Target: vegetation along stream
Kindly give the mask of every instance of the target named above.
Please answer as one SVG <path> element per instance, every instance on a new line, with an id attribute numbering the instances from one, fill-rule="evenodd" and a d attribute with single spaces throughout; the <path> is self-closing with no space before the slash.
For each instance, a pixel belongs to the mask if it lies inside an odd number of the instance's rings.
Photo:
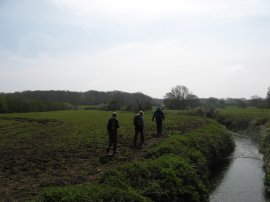
<path id="1" fill-rule="evenodd" d="M 263 156 L 259 152 L 257 143 L 251 140 L 248 136 L 236 134 L 234 134 L 235 143 L 236 145 L 235 150 L 230 159 L 225 167 L 222 171 L 218 172 L 217 181 L 217 186 L 213 191 L 210 196 L 210 202 L 231 202 L 235 201 L 240 202 L 262 202 L 267 201 L 264 192 L 264 179 L 263 160 Z"/>

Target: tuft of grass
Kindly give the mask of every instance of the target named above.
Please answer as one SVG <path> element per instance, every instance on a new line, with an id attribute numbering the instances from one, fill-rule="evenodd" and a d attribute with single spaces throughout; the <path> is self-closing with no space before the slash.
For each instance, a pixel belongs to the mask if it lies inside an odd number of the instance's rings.
<path id="1" fill-rule="evenodd" d="M 96 202 L 101 201 L 99 202 L 106 201 L 117 202 L 121 201 L 140 202 L 149 202 L 149 199 L 140 195 L 135 191 L 131 189 L 125 190 L 114 187 L 104 185 L 92 184 L 87 186 L 81 185 L 62 187 L 54 187 L 48 188 L 41 193 L 34 201 L 47 202 L 66 202 L 81 201 Z"/>

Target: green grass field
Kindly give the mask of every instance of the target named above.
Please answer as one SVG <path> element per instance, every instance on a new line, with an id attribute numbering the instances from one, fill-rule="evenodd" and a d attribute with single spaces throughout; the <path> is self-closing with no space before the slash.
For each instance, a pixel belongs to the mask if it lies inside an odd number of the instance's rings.
<path id="1" fill-rule="evenodd" d="M 265 118 L 269 120 L 270 120 L 270 109 L 266 109 L 252 108 L 244 108 L 244 109 L 237 107 L 227 107 L 221 110 L 220 111 L 221 114 L 228 117 L 242 118 L 257 119 Z"/>
<path id="2" fill-rule="evenodd" d="M 105 163 L 101 163 L 100 159 L 104 156 L 108 141 L 106 129 L 107 120 L 111 117 L 111 112 L 80 110 L 73 111 L 65 111 L 34 113 L 6 114 L 0 114 L 0 151 L 1 155 L 0 166 L 0 200 L 23 200 L 28 199 L 41 192 L 44 188 L 54 186 L 63 187 L 81 184 L 94 183 L 98 183 L 103 173 L 114 166 L 145 159 L 145 156 L 161 156 L 160 152 L 154 152 L 158 150 L 161 141 L 167 148 L 165 141 L 171 135 L 177 134 L 181 136 L 208 126 L 210 122 L 204 118 L 180 115 L 176 112 L 170 112 L 166 113 L 166 119 L 164 125 L 164 138 L 155 138 L 155 123 L 151 121 L 152 112 L 146 112 L 145 117 L 146 131 L 145 129 L 146 145 L 141 149 L 134 149 L 128 148 L 134 136 L 133 121 L 134 114 L 130 112 L 118 112 L 118 118 L 120 125 L 118 150 L 118 154 L 111 158 Z M 197 144 L 202 145 L 194 150 L 199 150 L 208 158 L 209 153 L 208 143 L 203 141 L 200 143 L 196 142 L 190 143 L 186 140 L 181 140 L 193 147 Z M 175 148 L 170 147 L 170 155 L 174 150 L 178 156 L 184 154 L 183 151 L 179 151 Z M 203 135 L 210 137 L 216 132 L 209 130 L 204 130 Z M 97 189 L 94 185 L 90 185 L 94 188 L 87 188 L 87 190 L 93 190 Z M 165 161 L 164 160 L 154 160 L 153 166 L 160 161 Z M 175 140 L 176 142 L 171 145 L 177 145 L 180 140 Z M 213 136 L 213 144 L 217 141 Z M 183 165 L 185 168 L 186 164 L 184 161 Z M 141 194 L 136 192 L 136 196 Z M 176 160 L 171 159 L 172 163 Z M 124 178 L 129 179 L 128 175 Z M 167 152 L 161 151 L 162 154 Z M 187 155 L 195 156 L 188 153 Z M 200 133 L 198 137 L 202 137 Z M 116 190 L 108 190 L 114 192 Z"/>

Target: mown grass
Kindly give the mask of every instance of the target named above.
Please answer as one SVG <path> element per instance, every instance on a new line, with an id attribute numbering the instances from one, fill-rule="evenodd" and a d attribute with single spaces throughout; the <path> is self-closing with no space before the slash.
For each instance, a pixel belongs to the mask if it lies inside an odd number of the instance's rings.
<path id="1" fill-rule="evenodd" d="M 132 122 L 134 114 L 129 112 L 119 112 L 118 117 L 120 124 L 118 154 L 106 164 L 102 164 L 99 160 L 104 155 L 107 144 L 106 123 L 112 112 L 74 110 L 76 111 L 67 111 L 0 115 L 0 151 L 1 155 L 0 170 L 0 186 L 1 200 L 25 200 L 37 194 L 46 187 L 51 187 L 42 192 L 35 200 L 48 201 L 73 201 L 77 200 L 94 201 L 109 201 L 108 196 L 113 201 L 130 201 L 131 197 L 135 201 L 145 201 L 162 199 L 186 201 L 190 200 L 194 201 L 207 200 L 207 186 L 208 172 L 211 168 L 211 164 L 218 158 L 223 157 L 222 152 L 229 154 L 232 145 L 228 135 L 223 128 L 203 118 L 184 116 L 177 113 L 166 113 L 166 120 L 164 126 L 165 138 L 155 138 L 155 125 L 151 120 L 152 112 L 145 112 L 146 132 L 146 146 L 141 150 L 128 148 L 134 134 Z M 175 145 L 170 152 L 164 152 L 170 145 Z M 158 153 L 159 148 L 162 152 Z"/>

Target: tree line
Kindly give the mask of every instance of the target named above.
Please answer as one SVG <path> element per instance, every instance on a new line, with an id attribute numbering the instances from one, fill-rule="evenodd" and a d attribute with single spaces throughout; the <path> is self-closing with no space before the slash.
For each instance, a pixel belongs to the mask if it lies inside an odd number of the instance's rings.
<path id="1" fill-rule="evenodd" d="M 73 106 L 67 103 L 48 102 L 48 101 L 34 99 L 28 98 L 20 98 L 1 94 L 0 97 L 0 113 L 6 113 L 25 112 L 38 112 L 49 111 L 64 110 L 71 109 L 74 107 Z"/>
<path id="2" fill-rule="evenodd" d="M 110 91 L 106 92 L 102 91 L 95 91 L 93 90 L 85 92 L 59 91 L 29 91 L 10 93 L 0 93 L 0 113 L 25 112 L 51 111 L 58 110 L 75 109 L 80 105 L 87 105 L 86 109 L 108 110 L 112 111 L 117 110 L 137 111 L 142 110 L 148 110 L 152 108 L 152 106 L 162 106 L 171 109 L 187 109 L 200 107 L 215 108 L 222 108 L 228 106 L 237 106 L 243 108 L 250 106 L 261 108 L 270 108 L 270 88 L 269 86 L 265 99 L 256 95 L 250 97 L 250 99 L 238 98 L 234 98 L 220 99 L 212 97 L 208 98 L 200 98 L 194 94 L 185 86 L 181 85 L 178 85 L 170 89 L 172 90 L 164 95 L 164 99 L 155 99 L 142 93 L 130 93 L 119 91 Z"/>
<path id="3" fill-rule="evenodd" d="M 208 98 L 199 98 L 194 94 L 186 87 L 182 85 L 176 85 L 178 86 L 172 88 L 170 92 L 169 92 L 165 94 L 163 102 L 166 107 L 170 109 L 185 109 L 198 107 L 217 108 L 222 108 L 228 106 L 237 106 L 241 108 L 251 107 L 264 108 L 270 108 L 270 87 L 268 88 L 267 93 L 265 98 L 260 97 L 256 95 L 252 96 L 251 97 L 250 99 L 240 98 L 234 98 L 220 99 L 212 97 Z"/>
<path id="4" fill-rule="evenodd" d="M 67 91 L 55 91 L 29 91 L 10 93 L 0 93 L 0 113 L 25 112 L 46 111 L 61 110 L 72 109 L 76 109 L 80 105 L 92 105 L 93 107 L 85 108 L 88 109 L 113 110 L 118 110 L 120 109 L 134 111 L 151 109 L 152 105 L 160 105 L 162 100 L 155 99 L 141 93 L 129 93 L 118 91 L 111 91 L 107 92 L 99 91 L 75 92 Z"/>

